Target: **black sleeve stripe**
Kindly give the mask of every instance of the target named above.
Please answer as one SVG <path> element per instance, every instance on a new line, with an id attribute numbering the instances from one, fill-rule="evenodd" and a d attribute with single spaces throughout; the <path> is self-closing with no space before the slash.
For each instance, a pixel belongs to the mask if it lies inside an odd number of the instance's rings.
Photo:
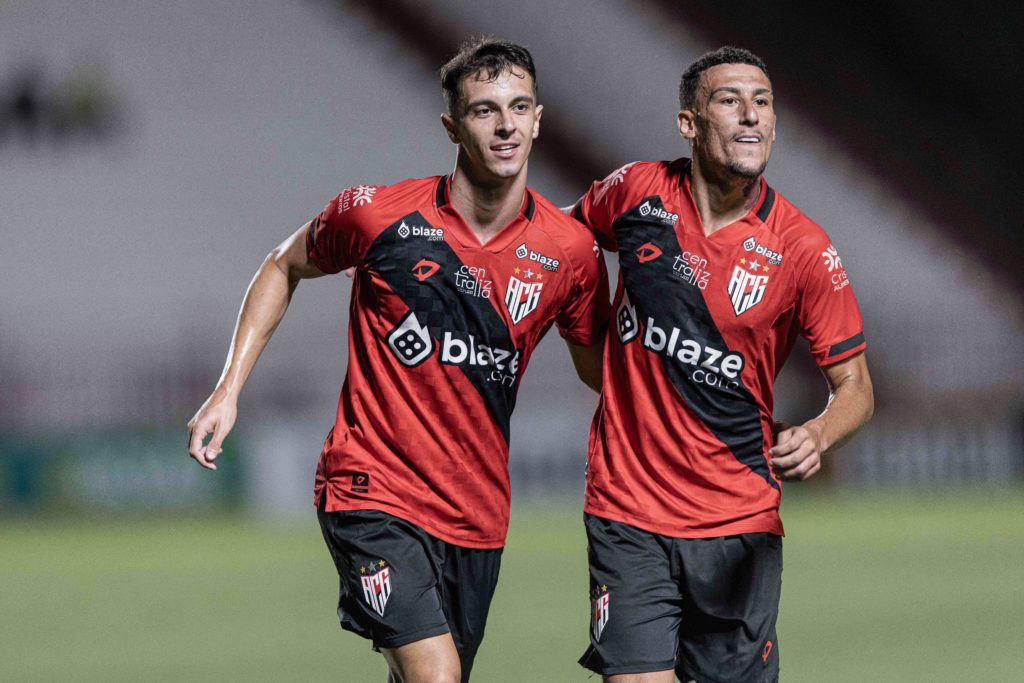
<path id="1" fill-rule="evenodd" d="M 766 192 L 764 201 L 761 206 L 756 215 L 762 222 L 766 221 L 775 203 L 775 193 L 773 189 L 766 184 Z"/>
<path id="2" fill-rule="evenodd" d="M 316 225 L 319 219 L 318 217 L 309 222 L 309 233 L 308 231 L 309 245 L 310 249 L 315 248 L 316 244 L 316 237 L 315 233 L 316 229 Z"/>
<path id="3" fill-rule="evenodd" d="M 852 337 L 830 347 L 828 354 L 829 358 L 836 356 L 860 345 L 864 343 L 865 340 L 863 332 L 860 332 Z"/>
<path id="4" fill-rule="evenodd" d="M 582 211 L 582 200 L 578 200 L 572 208 L 571 213 L 572 217 L 581 223 L 585 223 L 584 217 Z"/>
<path id="5" fill-rule="evenodd" d="M 527 220 L 532 220 L 534 216 L 535 210 L 535 202 L 532 193 L 527 189 L 527 205 L 524 214 Z"/>
<path id="6" fill-rule="evenodd" d="M 435 208 L 441 208 L 447 203 L 445 197 L 445 189 L 448 177 L 446 176 L 441 176 L 438 181 L 435 193 Z"/>

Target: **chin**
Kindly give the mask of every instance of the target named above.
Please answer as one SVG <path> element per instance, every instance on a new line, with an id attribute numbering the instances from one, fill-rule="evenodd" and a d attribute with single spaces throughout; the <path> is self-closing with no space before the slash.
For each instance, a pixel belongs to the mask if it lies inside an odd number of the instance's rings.
<path id="1" fill-rule="evenodd" d="M 763 173 L 767 165 L 767 161 L 759 162 L 761 163 L 732 161 L 727 164 L 726 169 L 732 175 L 750 179 L 755 179 Z"/>

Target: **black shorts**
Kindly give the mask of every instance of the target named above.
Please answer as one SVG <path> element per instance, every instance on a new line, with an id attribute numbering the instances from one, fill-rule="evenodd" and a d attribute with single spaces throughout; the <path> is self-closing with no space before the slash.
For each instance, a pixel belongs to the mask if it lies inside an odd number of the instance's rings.
<path id="1" fill-rule="evenodd" d="M 450 632 L 461 660 L 463 682 L 468 680 L 476 653 L 482 641 L 489 606 L 497 583 L 502 549 L 482 550 L 456 546 L 435 538 L 408 521 L 377 511 L 326 512 L 318 509 L 319 523 L 340 577 L 340 593 L 337 612 L 342 627 L 371 640 L 374 648 L 395 648 L 420 640 Z"/>
<path id="2" fill-rule="evenodd" d="M 781 587 L 782 539 L 778 535 L 759 533 L 704 539 L 679 539 L 648 532 L 626 524 L 585 514 L 590 568 L 591 604 L 591 644 L 579 662 L 586 668 L 604 675 L 653 672 L 674 669 L 681 681 L 704 683 L 770 683 L 778 680 L 779 658 L 776 624 Z"/>

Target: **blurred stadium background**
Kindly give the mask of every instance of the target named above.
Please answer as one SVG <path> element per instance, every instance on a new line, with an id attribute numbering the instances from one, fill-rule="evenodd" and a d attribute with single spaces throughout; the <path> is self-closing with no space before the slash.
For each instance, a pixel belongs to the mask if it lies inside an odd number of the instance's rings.
<path id="1" fill-rule="evenodd" d="M 674 128 L 678 75 L 701 52 L 728 43 L 749 47 L 766 58 L 776 90 L 780 124 L 768 181 L 830 231 L 864 311 L 877 404 L 875 420 L 813 482 L 786 487 L 787 565 L 780 633 L 785 681 L 1019 681 L 1024 615 L 1024 323 L 1019 154 L 1013 152 L 1023 10 L 1015 3 L 946 7 L 924 2 L 798 6 L 794 3 L 382 0 L 95 2 L 0 2 L 0 590 L 0 681 L 229 681 L 382 680 L 384 667 L 361 640 L 339 633 L 333 611 L 336 579 L 310 507 L 312 473 L 345 370 L 348 280 L 340 276 L 303 284 L 241 399 L 239 424 L 216 475 L 187 459 L 184 425 L 218 377 L 243 290 L 266 253 L 345 186 L 449 172 L 455 155 L 439 124 L 442 103 L 434 72 L 467 35 L 487 32 L 527 44 L 537 60 L 544 120 L 531 169 L 531 185 L 562 205 L 623 162 L 685 155 Z M 535 356 L 520 393 L 510 461 L 516 502 L 502 578 L 475 678 L 482 681 L 583 681 L 587 674 L 573 663 L 587 639 L 586 569 L 580 514 L 586 432 L 596 399 L 575 380 L 563 343 L 551 334 Z M 800 345 L 777 385 L 777 416 L 792 422 L 810 417 L 826 398 L 823 380 Z"/>

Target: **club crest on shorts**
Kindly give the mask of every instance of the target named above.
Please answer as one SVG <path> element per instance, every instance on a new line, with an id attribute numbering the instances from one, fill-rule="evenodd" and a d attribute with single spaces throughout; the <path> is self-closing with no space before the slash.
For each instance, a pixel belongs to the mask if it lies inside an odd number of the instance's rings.
<path id="1" fill-rule="evenodd" d="M 591 626 L 593 635 L 595 641 L 599 641 L 609 618 L 609 611 L 610 595 L 607 586 L 603 585 L 599 588 L 595 588 L 592 599 Z"/>
<path id="2" fill-rule="evenodd" d="M 387 600 L 391 594 L 390 567 L 384 565 L 384 560 L 379 561 L 380 567 L 371 562 L 368 570 L 373 573 L 366 574 L 367 568 L 360 567 L 362 585 L 364 592 L 364 596 L 369 606 L 379 615 L 383 616 Z"/>

